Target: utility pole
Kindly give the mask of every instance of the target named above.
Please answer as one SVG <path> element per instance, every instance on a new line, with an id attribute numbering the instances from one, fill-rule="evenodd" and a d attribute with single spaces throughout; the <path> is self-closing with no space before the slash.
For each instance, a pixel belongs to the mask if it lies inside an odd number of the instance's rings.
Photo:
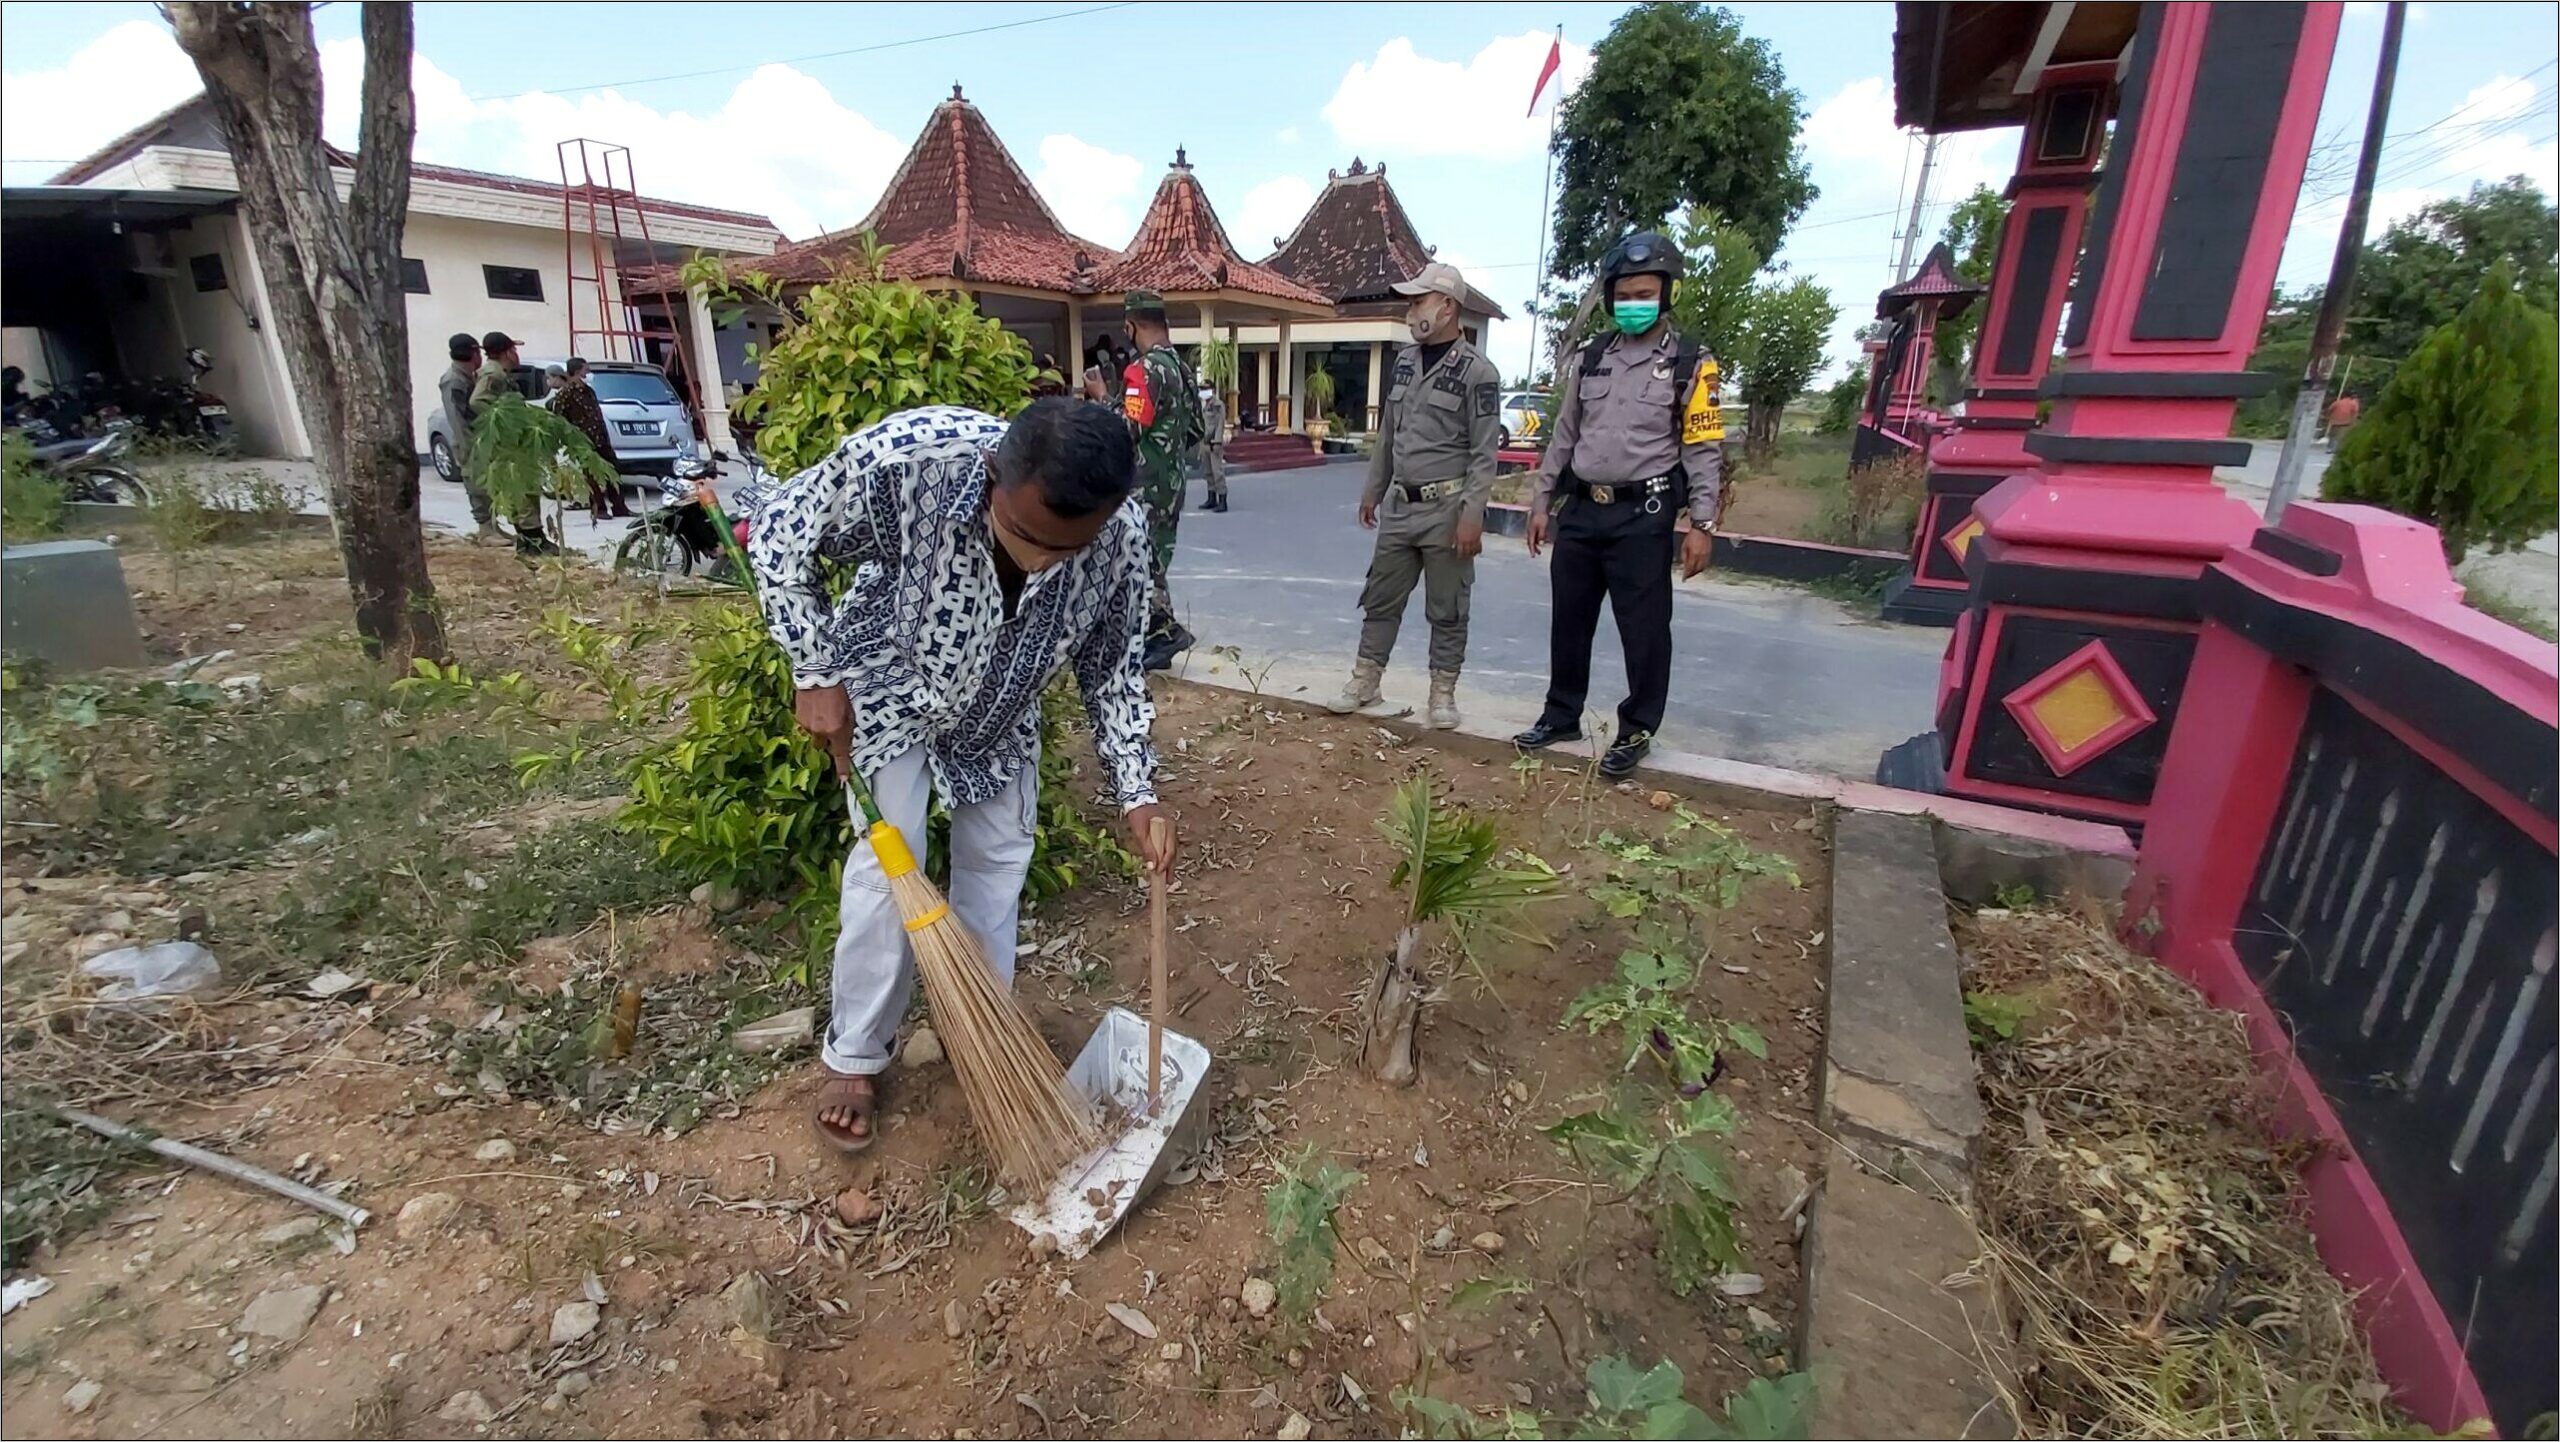
<path id="1" fill-rule="evenodd" d="M 1921 225 L 1921 219 L 1941 137 L 1933 132 L 1927 137 L 1917 183 L 1913 193 L 1911 209 L 1904 230 L 1900 255 L 1896 267 L 1896 284 L 1909 278 L 1914 262 L 1914 252 Z"/>
<path id="2" fill-rule="evenodd" d="M 2298 494 L 2314 432 L 2317 428 L 2353 288 L 2390 107 L 2407 8 L 2404 0 L 2394 0 L 2388 5 L 2377 68 L 2360 155 L 2329 278 L 2318 311 L 2301 385 L 2264 513 L 2270 524 L 2278 520 Z"/>

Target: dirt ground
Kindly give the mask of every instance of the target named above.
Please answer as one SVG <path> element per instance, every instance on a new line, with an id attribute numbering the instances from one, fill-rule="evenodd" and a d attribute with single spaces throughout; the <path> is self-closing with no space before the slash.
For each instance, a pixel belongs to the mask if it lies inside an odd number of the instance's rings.
<path id="1" fill-rule="evenodd" d="M 1213 1051 L 1205 1150 L 1087 1260 L 1037 1259 L 990 1198 L 947 1065 L 892 1070 L 881 1145 L 850 1161 L 821 1150 L 808 1127 L 814 1064 L 804 1047 L 780 1079 L 680 1137 L 595 1129 L 585 1115 L 456 1084 L 428 1029 L 482 1009 L 467 989 L 360 988 L 325 1001 L 273 984 L 206 1009 L 219 1030 L 287 1052 L 249 1088 L 158 1119 L 174 1136 L 227 1138 L 244 1160 L 349 1190 L 376 1218 L 346 1250 L 291 1203 L 195 1172 L 155 1169 L 121 1182 L 107 1220 L 30 1265 L 55 1287 L 0 1322 L 10 1436 L 1269 1436 L 1302 1417 L 1318 1436 L 1397 1436 L 1394 1389 L 1414 1385 L 1460 1405 L 1575 1414 L 1592 1358 L 1672 1359 L 1708 1406 L 1752 1374 L 1785 1369 L 1798 1285 L 1787 1207 L 1823 1155 L 1810 1124 L 1827 857 L 1807 808 L 1698 809 L 1794 864 L 1802 885 L 1755 879 L 1717 919 L 1694 1007 L 1765 1034 L 1766 1061 L 1733 1053 L 1717 1088 L 1739 1107 L 1740 1245 L 1763 1291 L 1672 1295 L 1654 1265 L 1651 1227 L 1536 1131 L 1618 1085 L 1622 1053 L 1557 1021 L 1626 945 L 1627 927 L 1580 894 L 1602 867 L 1592 835 L 1659 836 L 1669 818 L 1644 796 L 1407 742 L 1373 726 L 1169 681 L 1158 686 L 1164 793 L 1185 840 L 1172 906 L 1175 1025 Z M 1353 1002 L 1401 919 L 1376 821 L 1393 783 L 1422 768 L 1567 875 L 1567 894 L 1531 914 L 1552 947 L 1498 941 L 1426 1011 L 1419 1084 L 1399 1091 L 1369 1082 L 1354 1064 Z M 1027 923 L 1022 994 L 1055 1047 L 1070 1054 L 1109 1004 L 1143 1005 L 1146 912 L 1137 887 L 1118 882 L 1072 891 Z M 155 645 L 173 654 L 296 639 L 342 626 L 346 599 L 324 552 L 302 547 L 295 574 L 203 587 L 142 564 L 136 590 Z M 1366 1176 L 1341 1208 L 1334 1284 L 1307 1328 L 1246 1314 L 1238 1293 L 1270 1263 L 1262 1208 L 1271 1163 L 1306 1146 Z M 705 911 L 677 896 L 526 947 L 514 980 L 548 985 L 602 959 L 644 986 L 753 964 Z M 67 965 L 69 939 L 113 907 L 163 935 L 192 900 L 184 878 L 38 877 L 14 866 L 5 892 L 11 968 Z M 484 593 L 456 627 L 523 627 L 543 588 L 502 557 L 439 543 L 438 576 Z M 1461 1309 L 1451 1290 L 1491 1275 L 1526 1279 L 1525 1293 Z M 252 1336 L 244 1315 L 316 1301 L 306 1327 Z M 835 1221 L 832 1199 L 853 1184 L 885 1209 L 858 1227 Z M 599 1324 L 576 1337 L 580 1299 L 601 1300 Z"/>

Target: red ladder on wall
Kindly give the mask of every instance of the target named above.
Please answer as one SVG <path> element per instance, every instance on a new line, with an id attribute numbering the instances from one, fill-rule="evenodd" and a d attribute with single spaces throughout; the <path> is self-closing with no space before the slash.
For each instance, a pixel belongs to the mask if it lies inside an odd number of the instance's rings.
<path id="1" fill-rule="evenodd" d="M 629 148 L 618 144 L 578 137 L 557 143 L 561 179 L 571 353 L 609 360 L 650 361 L 654 342 L 662 368 L 669 357 L 689 411 L 701 416 L 700 388 L 668 311 L 647 311 L 626 302 L 620 292 L 620 273 L 625 244 L 636 239 L 646 263 L 656 263 L 656 254 L 637 187 Z M 597 343 L 591 352 L 581 344 L 589 337 Z M 582 323 L 582 315 L 592 317 L 593 324 Z"/>

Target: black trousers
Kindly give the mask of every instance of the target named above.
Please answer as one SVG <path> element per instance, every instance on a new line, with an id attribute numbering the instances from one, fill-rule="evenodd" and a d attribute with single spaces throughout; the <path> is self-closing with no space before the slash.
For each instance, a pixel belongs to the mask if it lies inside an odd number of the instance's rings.
<path id="1" fill-rule="evenodd" d="M 1551 682 L 1541 720 L 1549 726 L 1579 728 L 1589 687 L 1592 647 L 1603 597 L 1611 606 L 1627 668 L 1628 696 L 1618 709 L 1618 739 L 1658 733 L 1667 702 L 1672 652 L 1673 563 L 1676 551 L 1676 509 L 1666 496 L 1660 509 L 1649 513 L 1642 498 L 1602 506 L 1579 494 L 1568 497 L 1552 526 Z"/>

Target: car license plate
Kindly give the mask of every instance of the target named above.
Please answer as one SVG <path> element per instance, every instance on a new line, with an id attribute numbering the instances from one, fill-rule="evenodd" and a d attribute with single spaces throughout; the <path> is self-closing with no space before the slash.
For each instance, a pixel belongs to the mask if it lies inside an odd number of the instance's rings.
<path id="1" fill-rule="evenodd" d="M 200 416 L 209 417 L 227 417 L 229 413 L 227 405 L 204 405 L 198 407 Z"/>
<path id="2" fill-rule="evenodd" d="M 623 421 L 617 423 L 619 433 L 632 436 L 654 435 L 658 433 L 658 425 L 654 422 L 643 422 Z"/>

